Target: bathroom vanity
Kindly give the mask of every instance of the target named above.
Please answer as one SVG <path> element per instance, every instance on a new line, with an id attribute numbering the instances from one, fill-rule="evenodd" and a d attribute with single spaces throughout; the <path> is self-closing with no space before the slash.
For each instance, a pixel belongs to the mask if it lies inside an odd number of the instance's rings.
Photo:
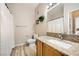
<path id="1" fill-rule="evenodd" d="M 36 42 L 37 46 L 36 44 L 37 52 L 37 56 L 64 56 L 65 54 L 60 52 L 56 49 L 53 47 L 52 47 L 49 45 L 43 42 L 38 39 L 37 40 Z"/>
<path id="2" fill-rule="evenodd" d="M 37 40 L 37 56 L 63 56 L 65 54 L 63 54 L 54 48 L 44 43 L 39 40 Z"/>
<path id="3" fill-rule="evenodd" d="M 40 37 L 36 37 L 36 55 L 39 56 L 79 56 L 79 47 L 78 49 L 79 45 L 79 44 L 74 42 L 63 40 L 56 38 L 48 36 L 38 36 Z"/>

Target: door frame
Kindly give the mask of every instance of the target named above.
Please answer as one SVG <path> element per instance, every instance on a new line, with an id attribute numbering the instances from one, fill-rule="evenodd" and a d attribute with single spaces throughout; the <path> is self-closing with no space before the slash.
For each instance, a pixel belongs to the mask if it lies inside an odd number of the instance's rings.
<path id="1" fill-rule="evenodd" d="M 75 34 L 76 33 L 76 29 L 75 24 L 76 26 L 75 22 L 75 18 L 79 16 L 79 9 L 75 10 L 71 12 L 72 24 L 72 33 Z"/>

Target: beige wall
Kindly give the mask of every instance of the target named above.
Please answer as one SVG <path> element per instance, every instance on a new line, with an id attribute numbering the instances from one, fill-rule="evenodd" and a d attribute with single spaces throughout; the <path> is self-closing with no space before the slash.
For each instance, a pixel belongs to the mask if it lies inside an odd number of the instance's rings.
<path id="1" fill-rule="evenodd" d="M 40 35 L 46 35 L 47 29 L 47 13 L 45 12 L 47 12 L 46 8 L 46 4 L 44 3 L 45 4 L 41 3 L 40 3 L 36 9 L 36 21 L 40 16 L 44 15 L 45 17 L 44 21 L 40 23 L 35 25 L 35 32 Z"/>
<path id="2" fill-rule="evenodd" d="M 79 3 L 65 3 L 64 6 L 64 32 L 68 34 L 71 32 L 71 25 L 70 27 L 71 24 L 69 20 L 71 19 L 69 15 L 71 15 L 69 13 L 74 10 L 75 10 L 79 9 Z"/>
<path id="3" fill-rule="evenodd" d="M 19 4 L 16 3 L 14 4 L 8 4 L 12 14 L 13 14 L 15 23 L 15 43 L 16 45 L 26 42 L 26 40 L 27 40 L 29 36 L 30 39 L 33 33 L 34 35 L 34 29 L 35 15 L 35 8 L 32 6 L 35 4 L 31 3 L 28 4 L 27 2 L 26 4 L 22 3 L 17 3 Z"/>

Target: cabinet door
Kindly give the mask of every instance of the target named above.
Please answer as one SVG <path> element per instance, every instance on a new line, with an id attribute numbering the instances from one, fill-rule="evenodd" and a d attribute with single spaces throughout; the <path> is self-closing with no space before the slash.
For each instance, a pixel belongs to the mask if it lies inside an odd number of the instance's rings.
<path id="1" fill-rule="evenodd" d="M 38 40 L 37 40 L 36 44 L 37 50 L 36 54 L 38 55 L 36 56 L 42 56 L 42 42 Z"/>
<path id="2" fill-rule="evenodd" d="M 43 56 L 62 56 L 62 54 L 55 49 L 45 44 L 43 44 Z"/>

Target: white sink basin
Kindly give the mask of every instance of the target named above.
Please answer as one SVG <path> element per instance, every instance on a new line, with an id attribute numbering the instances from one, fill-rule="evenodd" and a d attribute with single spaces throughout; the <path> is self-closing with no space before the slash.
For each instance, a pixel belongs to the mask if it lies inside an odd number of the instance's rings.
<path id="1" fill-rule="evenodd" d="M 50 40 L 47 41 L 57 46 L 65 49 L 69 49 L 72 45 L 64 42 L 62 41 L 50 39 Z"/>
<path id="2" fill-rule="evenodd" d="M 40 36 L 40 38 L 44 39 L 53 44 L 57 46 L 65 49 L 69 49 L 72 45 L 62 41 L 63 40 L 59 40 L 59 39 L 47 36 Z"/>

